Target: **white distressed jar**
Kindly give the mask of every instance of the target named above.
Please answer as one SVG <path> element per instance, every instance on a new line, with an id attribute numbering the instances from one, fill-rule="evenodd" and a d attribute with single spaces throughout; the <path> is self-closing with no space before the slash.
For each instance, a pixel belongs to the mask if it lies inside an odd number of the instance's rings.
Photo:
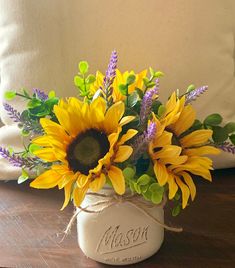
<path id="1" fill-rule="evenodd" d="M 144 212 L 128 202 L 123 202 L 117 203 L 105 209 L 99 213 L 89 213 L 81 211 L 77 216 L 77 220 L 78 242 L 81 249 L 86 256 L 96 261 L 107 264 L 116 265 L 125 265 L 139 262 L 153 255 L 159 250 L 164 238 L 164 228 L 154 221 L 151 217 L 147 216 Z M 147 211 L 149 213 L 159 221 L 164 223 L 164 211 L 162 206 L 157 206 L 152 208 L 148 208 Z M 104 201 L 108 198 L 87 195 L 81 207 L 85 207 L 100 201 Z M 113 189 L 103 189 L 100 193 L 108 195 L 114 194 Z M 101 205 L 89 209 L 94 210 L 100 210 L 105 205 Z"/>

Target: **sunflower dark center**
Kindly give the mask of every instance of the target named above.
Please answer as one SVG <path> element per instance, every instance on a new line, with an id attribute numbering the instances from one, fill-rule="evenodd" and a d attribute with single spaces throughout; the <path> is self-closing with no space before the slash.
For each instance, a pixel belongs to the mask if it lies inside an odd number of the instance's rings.
<path id="1" fill-rule="evenodd" d="M 97 166 L 99 159 L 105 156 L 105 155 L 109 150 L 110 145 L 107 137 L 105 133 L 96 129 L 90 129 L 78 135 L 68 147 L 67 154 L 67 161 L 68 159 L 70 169 L 76 172 L 78 171 L 86 175 L 88 175 L 90 169 L 92 169 Z"/>

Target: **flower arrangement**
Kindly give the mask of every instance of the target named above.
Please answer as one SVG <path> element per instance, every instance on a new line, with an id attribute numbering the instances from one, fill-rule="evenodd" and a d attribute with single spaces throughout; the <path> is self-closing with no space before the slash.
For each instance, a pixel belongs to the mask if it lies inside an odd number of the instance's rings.
<path id="1" fill-rule="evenodd" d="M 162 103 L 159 98 L 159 82 L 164 73 L 149 68 L 149 76 L 147 69 L 136 75 L 133 71 L 121 73 L 117 68 L 117 53 L 113 50 L 108 68 L 105 75 L 98 71 L 95 75 L 88 74 L 88 63 L 84 61 L 80 62 L 78 67 L 79 72 L 74 78 L 75 85 L 78 89 L 79 96 L 62 99 L 56 96 L 55 92 L 51 91 L 48 95 L 38 89 L 34 89 L 32 94 L 23 88 L 20 92 L 10 91 L 5 94 L 7 101 L 19 96 L 26 101 L 27 107 L 23 112 L 19 113 L 9 103 L 5 103 L 4 107 L 13 121 L 17 122 L 23 136 L 29 137 L 24 151 L 15 152 L 10 148 L 0 148 L 0 154 L 15 166 L 22 168 L 22 174 L 18 180 L 18 184 L 32 178 L 30 186 L 35 188 L 44 189 L 57 187 L 64 190 L 65 200 L 61 209 L 65 209 L 71 199 L 78 208 L 82 203 L 88 191 L 97 192 L 101 190 L 105 184 L 110 185 L 118 195 L 123 195 L 128 187 L 134 193 L 155 204 L 160 204 L 165 194 L 172 203 L 172 214 L 176 215 L 189 204 L 189 199 L 194 200 L 196 195 L 195 176 L 199 176 L 211 182 L 212 160 L 205 155 L 218 154 L 222 150 L 235 154 L 235 123 L 231 122 L 222 126 L 222 117 L 218 114 L 210 115 L 202 122 L 196 118 L 196 112 L 191 103 L 207 90 L 207 86 L 196 88 L 191 84 L 182 95 L 178 90 L 172 93 L 166 103 Z"/>

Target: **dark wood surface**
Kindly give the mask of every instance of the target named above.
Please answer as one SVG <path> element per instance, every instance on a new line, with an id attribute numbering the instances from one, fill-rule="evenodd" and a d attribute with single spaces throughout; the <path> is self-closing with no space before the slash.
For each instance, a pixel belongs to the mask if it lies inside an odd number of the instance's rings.
<path id="1" fill-rule="evenodd" d="M 63 200 L 63 192 L 56 189 L 50 190 L 38 190 L 29 188 L 28 184 L 19 185 L 14 181 L 5 183 L 0 181 L 0 267 L 21 267 L 26 268 L 33 267 L 57 267 L 61 268 L 72 267 L 84 268 L 95 267 L 112 267 L 97 263 L 85 257 L 80 250 L 77 243 L 76 226 L 74 226 L 70 235 L 61 243 L 61 233 L 73 213 L 72 205 L 61 212 L 60 208 Z M 184 229 L 184 233 L 165 232 L 165 240 L 159 252 L 147 260 L 127 267 L 168 268 L 190 267 L 201 268 L 235 268 L 235 169 L 229 169 L 215 172 L 213 183 L 204 182 L 200 179 L 197 187 L 198 193 L 195 202 L 175 219 L 166 214 L 166 222 L 175 225 L 181 225 Z"/>

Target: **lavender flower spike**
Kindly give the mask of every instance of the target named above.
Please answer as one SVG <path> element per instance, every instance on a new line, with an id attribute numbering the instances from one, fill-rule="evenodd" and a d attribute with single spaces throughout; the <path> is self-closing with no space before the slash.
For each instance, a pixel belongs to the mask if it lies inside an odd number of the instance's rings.
<path id="1" fill-rule="evenodd" d="M 3 148 L 0 145 L 0 156 L 1 156 L 6 159 L 13 165 L 16 167 L 28 168 L 31 169 L 35 166 L 35 162 L 36 158 L 24 158 L 13 153 L 11 154 L 7 149 Z"/>
<path id="2" fill-rule="evenodd" d="M 158 94 L 159 86 L 159 79 L 156 79 L 155 86 L 154 88 L 147 91 L 144 96 L 142 102 L 140 113 L 140 123 L 141 125 L 145 123 L 151 111 L 152 104 L 153 100 L 153 96 L 156 94 Z"/>
<path id="3" fill-rule="evenodd" d="M 113 82 L 114 79 L 116 75 L 117 62 L 118 56 L 117 58 L 117 53 L 114 49 L 114 51 L 112 51 L 111 55 L 110 60 L 107 71 L 106 72 L 106 76 L 104 78 L 104 87 L 106 88 L 110 86 Z"/>
<path id="4" fill-rule="evenodd" d="M 156 125 L 156 123 L 151 122 L 148 126 L 147 131 L 146 131 L 141 135 L 138 137 L 136 139 L 133 146 L 134 150 L 132 158 L 135 161 L 139 159 L 144 152 L 146 152 L 148 145 L 154 138 L 157 130 Z"/>
<path id="5" fill-rule="evenodd" d="M 34 88 L 36 89 L 33 89 L 33 91 L 37 96 L 40 100 L 44 101 L 48 99 L 48 95 L 41 90 L 39 89 Z"/>
<path id="6" fill-rule="evenodd" d="M 185 105 L 186 105 L 192 102 L 193 101 L 202 94 L 208 89 L 208 86 L 203 86 L 199 88 L 198 88 L 194 90 L 193 90 L 187 94 L 186 93 L 186 98 Z"/>
<path id="7" fill-rule="evenodd" d="M 3 103 L 3 106 L 10 118 L 13 119 L 14 122 L 19 122 L 21 121 L 20 117 L 20 113 L 16 110 L 10 105 L 6 103 Z"/>
<path id="8" fill-rule="evenodd" d="M 235 154 L 235 146 L 232 144 L 228 142 L 224 142 L 223 144 L 218 146 L 218 148 L 226 152 L 230 153 Z"/>

